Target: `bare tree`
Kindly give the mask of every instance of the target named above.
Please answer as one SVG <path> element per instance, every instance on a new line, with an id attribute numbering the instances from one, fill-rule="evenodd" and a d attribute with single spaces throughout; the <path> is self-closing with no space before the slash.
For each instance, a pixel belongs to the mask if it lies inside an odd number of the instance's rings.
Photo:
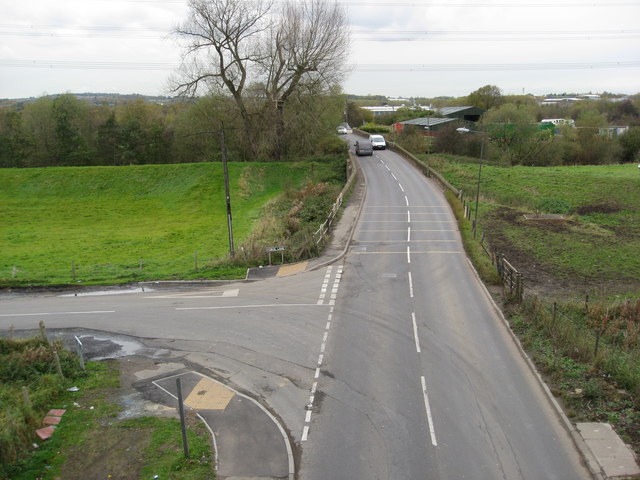
<path id="1" fill-rule="evenodd" d="M 264 75 L 265 94 L 275 109 L 276 124 L 276 138 L 274 156 L 279 158 L 283 151 L 282 140 L 285 126 L 283 110 L 286 102 L 294 94 L 308 94 L 312 95 L 326 93 L 343 80 L 348 46 L 348 21 L 344 9 L 336 2 L 329 2 L 321 0 L 311 0 L 300 2 L 291 0 L 283 3 L 278 23 L 272 31 L 260 60 Z"/>
<path id="2" fill-rule="evenodd" d="M 275 137 L 271 151 L 272 157 L 279 158 L 284 150 L 283 142 L 285 125 L 283 111 L 288 99 L 295 95 L 310 95 L 326 93 L 342 81 L 344 72 L 348 42 L 347 18 L 343 9 L 335 2 L 323 0 L 285 0 L 277 12 L 270 0 L 188 0 L 189 16 L 187 22 L 177 28 L 176 33 L 187 41 L 179 77 L 174 80 L 174 92 L 194 95 L 203 89 L 225 91 L 232 96 L 243 120 L 247 142 L 254 140 L 258 126 L 273 128 Z M 260 112 L 261 122 L 253 121 L 252 114 Z"/>

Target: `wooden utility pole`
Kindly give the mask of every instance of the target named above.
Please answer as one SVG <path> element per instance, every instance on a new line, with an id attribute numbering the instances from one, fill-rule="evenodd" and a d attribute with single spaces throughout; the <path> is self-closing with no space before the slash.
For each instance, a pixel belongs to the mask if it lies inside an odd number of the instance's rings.
<path id="1" fill-rule="evenodd" d="M 223 165 L 224 178 L 226 198 L 226 205 L 228 229 L 230 257 L 234 257 L 234 251 L 232 227 L 232 219 L 230 197 L 229 179 L 228 175 L 227 158 L 224 134 L 224 127 L 221 121 L 220 135 L 221 149 Z"/>

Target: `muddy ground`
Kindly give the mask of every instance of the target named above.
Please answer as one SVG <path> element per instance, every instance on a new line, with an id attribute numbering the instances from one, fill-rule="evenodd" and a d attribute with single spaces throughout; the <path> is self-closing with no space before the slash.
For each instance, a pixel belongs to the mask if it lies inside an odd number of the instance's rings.
<path id="1" fill-rule="evenodd" d="M 613 279 L 600 277 L 596 275 L 589 276 L 577 275 L 573 272 L 564 270 L 551 262 L 534 258 L 528 253 L 519 248 L 501 232 L 510 226 L 526 227 L 538 236 L 547 232 L 566 234 L 568 239 L 576 233 L 571 231 L 571 227 L 575 227 L 576 223 L 571 220 L 561 223 L 554 222 L 528 221 L 524 219 L 523 212 L 507 207 L 503 207 L 494 211 L 486 220 L 486 238 L 490 246 L 505 257 L 523 276 L 526 294 L 539 295 L 545 297 L 579 297 L 596 293 L 614 294 L 640 290 L 640 277 L 629 275 Z M 615 232 L 617 236 L 624 236 L 634 233 L 622 230 Z"/>

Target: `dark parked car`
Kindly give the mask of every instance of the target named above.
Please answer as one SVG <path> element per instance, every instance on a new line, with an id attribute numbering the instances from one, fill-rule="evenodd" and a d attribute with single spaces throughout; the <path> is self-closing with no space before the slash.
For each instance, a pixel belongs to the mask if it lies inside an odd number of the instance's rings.
<path id="1" fill-rule="evenodd" d="M 372 143 L 368 140 L 359 140 L 354 143 L 355 149 L 355 153 L 359 156 L 363 156 L 367 155 L 369 156 L 373 155 L 373 148 Z"/>

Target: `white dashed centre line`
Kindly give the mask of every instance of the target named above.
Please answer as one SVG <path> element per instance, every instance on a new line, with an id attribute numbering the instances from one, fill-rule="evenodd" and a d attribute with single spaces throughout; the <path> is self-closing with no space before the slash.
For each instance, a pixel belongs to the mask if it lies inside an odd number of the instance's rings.
<path id="1" fill-rule="evenodd" d="M 412 319 L 414 335 L 415 342 L 416 348 L 417 353 L 421 353 L 420 343 L 419 341 L 417 325 L 415 313 L 413 311 L 412 313 Z"/>
<path id="2" fill-rule="evenodd" d="M 318 355 L 317 366 L 314 373 L 314 379 L 319 379 L 321 371 L 320 368 L 324 361 L 325 354 L 329 333 L 333 318 L 334 305 L 336 300 L 340 282 L 342 277 L 343 267 L 341 264 L 336 270 L 331 290 L 329 305 L 331 305 L 321 343 L 319 357 Z M 312 413 L 314 406 L 315 396 L 318 386 L 318 381 L 314 381 L 310 391 L 309 404 L 306 406 L 305 423 L 300 441 L 307 441 L 309 433 Z M 324 302 L 332 274 L 332 266 L 328 266 L 325 275 L 320 295 L 317 304 L 324 304 Z"/>
<path id="3" fill-rule="evenodd" d="M 437 444 L 432 416 L 427 392 L 426 385 L 425 377 L 421 376 L 422 389 L 426 411 L 429 427 L 432 445 L 437 447 Z"/>

